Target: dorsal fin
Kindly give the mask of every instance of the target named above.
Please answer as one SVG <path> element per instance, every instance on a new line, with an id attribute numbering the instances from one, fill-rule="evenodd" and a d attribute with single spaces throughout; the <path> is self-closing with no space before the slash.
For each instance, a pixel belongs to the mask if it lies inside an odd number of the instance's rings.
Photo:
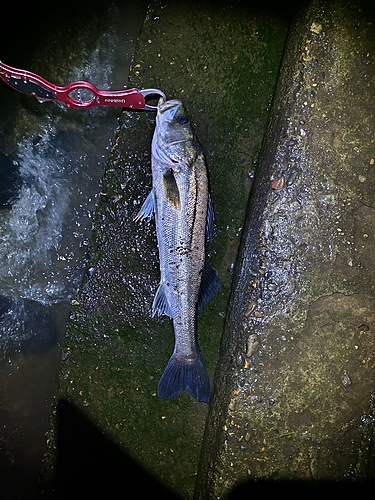
<path id="1" fill-rule="evenodd" d="M 213 203 L 210 195 L 209 193 L 208 198 L 207 218 L 206 221 L 206 238 L 208 241 L 212 239 L 214 235 L 214 212 Z"/>
<path id="2" fill-rule="evenodd" d="M 212 268 L 207 258 L 203 269 L 201 283 L 200 291 L 198 301 L 198 311 L 202 308 L 204 304 L 211 300 L 221 287 L 221 282 L 216 272 Z"/>

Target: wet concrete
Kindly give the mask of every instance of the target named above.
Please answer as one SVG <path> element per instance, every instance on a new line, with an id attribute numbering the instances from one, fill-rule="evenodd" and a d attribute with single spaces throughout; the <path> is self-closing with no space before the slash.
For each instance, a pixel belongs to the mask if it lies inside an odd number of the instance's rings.
<path id="1" fill-rule="evenodd" d="M 225 498 L 236 484 L 257 480 L 314 480 L 370 480 L 374 479 L 375 304 L 374 300 L 375 256 L 373 239 L 375 184 L 374 107 L 375 47 L 373 35 L 375 12 L 371 3 L 311 1 L 292 23 L 259 168 L 254 184 L 215 379 L 215 395 L 208 419 L 195 498 Z"/>
<path id="2" fill-rule="evenodd" d="M 100 191 L 100 182 L 121 108 L 68 109 L 55 103 L 39 103 L 35 98 L 16 92 L 1 81 L 0 88 L 0 386 L 0 498 L 40 498 L 39 470 L 44 451 L 53 399 L 56 393 L 60 361 L 72 299 L 82 278 L 85 266 L 85 256 L 91 233 L 92 219 Z M 100 88 L 122 88 L 126 82 L 136 39 L 144 19 L 147 3 L 143 0 L 131 5 L 109 0 L 67 1 L 61 10 L 39 5 L 9 5 L 2 16 L 3 24 L 13 26 L 13 32 L 1 33 L 2 61 L 16 67 L 29 69 L 60 85 L 79 79 L 91 81 Z"/>
<path id="3" fill-rule="evenodd" d="M 159 266 L 154 223 L 135 223 L 134 219 L 151 187 L 150 148 L 155 118 L 153 113 L 124 112 L 120 118 L 115 145 L 111 152 L 102 187 L 102 194 L 95 218 L 86 276 L 74 301 L 66 348 L 61 365 L 60 387 L 57 397 L 69 400 L 120 450 L 158 480 L 177 497 L 192 498 L 193 494 L 208 406 L 195 400 L 187 393 L 170 402 L 156 397 L 157 384 L 173 349 L 173 329 L 169 318 L 151 319 L 151 305 L 159 280 Z M 216 216 L 216 234 L 208 249 L 212 266 L 218 270 L 224 288 L 200 313 L 198 319 L 198 337 L 208 371 L 213 380 L 233 274 L 250 189 L 281 61 L 288 25 L 287 13 L 265 8 L 259 10 L 242 1 L 229 6 L 224 3 L 196 2 L 185 6 L 176 1 L 151 7 L 143 27 L 129 81 L 129 86 L 161 88 L 169 98 L 179 98 L 184 101 L 206 155 Z M 59 457 L 59 443 L 52 429 L 48 437 L 49 449 L 46 458 L 46 479 L 53 468 L 50 463 L 55 451 Z M 69 492 L 70 478 L 74 476 L 66 460 L 65 487 Z M 90 476 L 82 472 L 80 485 L 90 485 Z"/>

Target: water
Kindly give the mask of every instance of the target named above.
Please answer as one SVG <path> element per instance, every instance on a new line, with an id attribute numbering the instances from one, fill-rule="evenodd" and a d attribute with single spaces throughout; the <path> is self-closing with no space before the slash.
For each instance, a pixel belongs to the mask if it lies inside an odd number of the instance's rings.
<path id="1" fill-rule="evenodd" d="M 25 491 L 38 491 L 37 478 L 45 443 L 45 436 L 58 376 L 58 368 L 71 302 L 82 278 L 95 210 L 100 191 L 100 181 L 121 108 L 97 108 L 69 110 L 55 103 L 39 104 L 33 97 L 20 95 L 1 82 L 0 90 L 0 409 L 0 498 L 16 498 Z M 127 85 L 128 70 L 134 51 L 136 38 L 142 25 L 147 5 L 144 0 L 135 5 L 123 7 L 121 2 L 93 2 L 87 14 L 85 1 L 71 5 L 66 16 L 44 14 L 39 17 L 27 7 L 19 22 L 25 29 L 13 45 L 1 54 L 5 63 L 34 71 L 61 86 L 80 79 L 87 80 L 104 89 L 120 89 Z"/>

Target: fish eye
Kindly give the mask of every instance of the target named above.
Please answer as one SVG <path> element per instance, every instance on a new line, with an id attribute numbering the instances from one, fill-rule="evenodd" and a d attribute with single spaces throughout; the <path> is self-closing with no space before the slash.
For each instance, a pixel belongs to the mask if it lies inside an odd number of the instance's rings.
<path id="1" fill-rule="evenodd" d="M 187 117 L 182 115 L 182 117 L 181 115 L 178 119 L 178 123 L 182 125 L 186 124 L 187 122 L 188 124 L 188 120 Z"/>

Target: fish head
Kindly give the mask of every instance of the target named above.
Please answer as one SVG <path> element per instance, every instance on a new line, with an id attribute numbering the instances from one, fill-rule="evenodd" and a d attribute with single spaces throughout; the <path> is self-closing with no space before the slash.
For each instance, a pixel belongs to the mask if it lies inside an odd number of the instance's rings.
<path id="1" fill-rule="evenodd" d="M 154 152 L 161 154 L 172 162 L 187 166 L 191 166 L 201 151 L 201 147 L 195 135 L 192 127 L 185 107 L 180 100 L 172 100 L 164 101 L 160 99 L 157 110 L 156 125 L 154 136 Z"/>

